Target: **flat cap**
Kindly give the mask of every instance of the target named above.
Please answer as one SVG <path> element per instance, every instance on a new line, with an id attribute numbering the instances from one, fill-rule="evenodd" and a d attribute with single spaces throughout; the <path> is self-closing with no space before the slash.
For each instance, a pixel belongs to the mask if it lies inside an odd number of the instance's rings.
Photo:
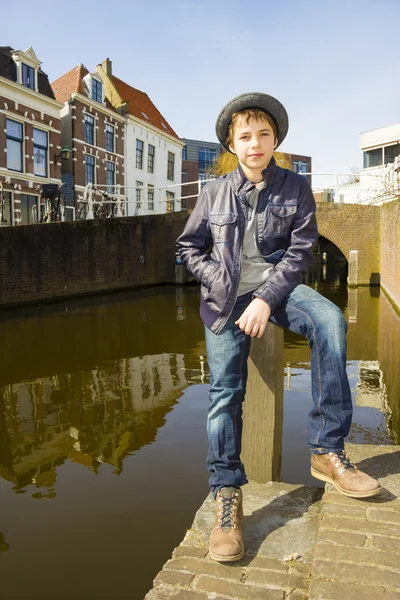
<path id="1" fill-rule="evenodd" d="M 256 108 L 264 111 L 270 116 L 276 125 L 278 141 L 277 147 L 282 143 L 287 134 L 289 125 L 287 112 L 283 105 L 275 98 L 267 94 L 259 92 L 253 92 L 251 93 L 245 93 L 235 97 L 231 100 L 223 107 L 218 116 L 216 122 L 216 134 L 222 146 L 229 151 L 229 145 L 227 144 L 229 127 L 233 114 L 242 110 Z"/>

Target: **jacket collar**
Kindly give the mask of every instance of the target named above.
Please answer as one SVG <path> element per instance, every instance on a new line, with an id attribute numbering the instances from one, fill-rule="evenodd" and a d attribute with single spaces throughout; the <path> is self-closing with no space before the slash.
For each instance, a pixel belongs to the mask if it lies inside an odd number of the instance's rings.
<path id="1" fill-rule="evenodd" d="M 234 193 L 244 200 L 248 193 L 255 187 L 253 183 L 250 182 L 245 175 L 242 168 L 239 164 L 236 170 L 230 173 L 230 182 Z M 262 172 L 263 179 L 267 185 L 275 179 L 279 168 L 276 164 L 275 158 L 272 156 L 270 161 L 266 168 Z"/>

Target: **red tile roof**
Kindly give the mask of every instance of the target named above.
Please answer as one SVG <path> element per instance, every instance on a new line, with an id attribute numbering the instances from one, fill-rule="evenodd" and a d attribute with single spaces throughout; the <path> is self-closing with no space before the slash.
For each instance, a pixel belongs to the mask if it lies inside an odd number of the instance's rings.
<path id="1" fill-rule="evenodd" d="M 90 72 L 81 63 L 53 82 L 51 84 L 56 99 L 61 102 L 67 102 L 73 92 L 78 92 L 84 95 L 87 95 L 83 81 L 83 78 Z"/>
<path id="2" fill-rule="evenodd" d="M 180 139 L 179 137 L 156 107 L 152 102 L 147 94 L 139 90 L 132 87 L 116 77 L 112 75 L 112 80 L 122 100 L 128 102 L 128 112 L 146 123 L 149 123 L 163 132 L 167 133 L 176 138 Z"/>

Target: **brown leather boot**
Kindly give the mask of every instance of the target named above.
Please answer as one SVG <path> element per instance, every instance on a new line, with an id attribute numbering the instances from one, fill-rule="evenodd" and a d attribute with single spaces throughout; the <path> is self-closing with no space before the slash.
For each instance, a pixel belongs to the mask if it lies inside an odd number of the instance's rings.
<path id="1" fill-rule="evenodd" d="M 344 495 L 354 498 L 365 498 L 373 496 L 379 493 L 382 489 L 378 481 L 360 470 L 351 462 L 344 451 L 339 451 L 322 454 L 312 454 L 311 461 L 311 474 L 318 479 L 333 484 L 336 489 Z"/>
<path id="2" fill-rule="evenodd" d="M 209 555 L 214 560 L 222 562 L 231 562 L 236 561 L 242 558 L 244 554 L 244 548 L 242 530 L 242 519 L 243 515 L 242 500 L 242 492 L 240 488 L 230 487 L 224 487 L 217 492 L 216 500 L 215 519 L 213 529 L 211 533 L 209 545 Z"/>

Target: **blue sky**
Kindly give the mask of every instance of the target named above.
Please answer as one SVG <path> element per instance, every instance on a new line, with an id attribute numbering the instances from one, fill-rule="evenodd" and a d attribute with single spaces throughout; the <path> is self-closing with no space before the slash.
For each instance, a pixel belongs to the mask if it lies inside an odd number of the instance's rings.
<path id="1" fill-rule="evenodd" d="M 262 91 L 277 97 L 286 107 L 290 118 L 289 135 L 280 149 L 284 151 L 312 156 L 314 172 L 348 172 L 350 166 L 362 166 L 358 133 L 400 122 L 399 32 L 400 4 L 399 0 L 333 0 L 272 1 L 204 0 L 106 1 L 102 0 L 89 4 L 72 0 L 68 2 L 21 0 L 1 7 L 1 22 L 19 26 L 3 28 L 1 44 L 20 49 L 33 47 L 51 81 L 81 62 L 90 70 L 107 57 L 113 61 L 113 73 L 133 86 L 146 92 L 180 136 L 215 141 L 214 123 L 218 112 L 231 97 L 247 91 Z M 317 186 L 322 179 L 314 178 L 313 185 Z"/>

